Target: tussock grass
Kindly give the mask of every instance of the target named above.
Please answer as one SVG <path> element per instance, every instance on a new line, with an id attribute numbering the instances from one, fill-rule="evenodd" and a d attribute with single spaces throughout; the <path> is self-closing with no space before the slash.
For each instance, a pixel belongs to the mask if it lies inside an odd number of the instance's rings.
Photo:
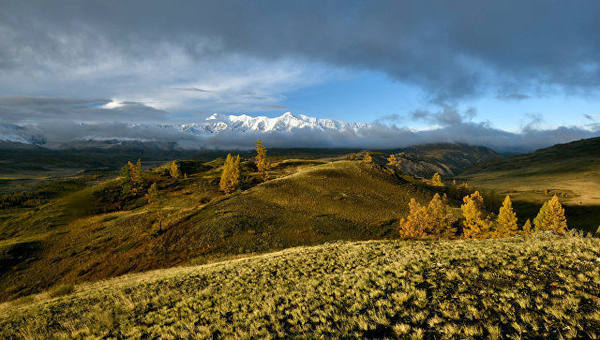
<path id="1" fill-rule="evenodd" d="M 398 337 L 409 338 L 596 337 L 600 331 L 600 240 L 571 233 L 563 236 L 541 233 L 528 238 L 457 241 L 387 241 L 339 242 L 312 247 L 300 247 L 269 254 L 194 267 L 182 267 L 125 276 L 110 280 L 76 286 L 73 293 L 57 297 L 45 295 L 0 307 L 0 337 L 28 337 L 35 338 L 58 337 L 219 337 L 258 338 L 281 337 Z"/>

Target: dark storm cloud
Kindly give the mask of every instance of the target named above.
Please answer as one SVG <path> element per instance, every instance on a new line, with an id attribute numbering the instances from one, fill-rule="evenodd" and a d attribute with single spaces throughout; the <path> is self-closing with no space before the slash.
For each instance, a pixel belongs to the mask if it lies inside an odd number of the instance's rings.
<path id="1" fill-rule="evenodd" d="M 597 57 L 600 53 L 600 3 L 595 1 L 577 1 L 515 0 L 484 2 L 477 0 L 453 1 L 249 1 L 177 1 L 175 5 L 169 1 L 3 1 L 0 5 L 0 69 L 5 72 L 20 69 L 27 73 L 50 72 L 63 66 L 92 67 L 109 52 L 130 60 L 149 61 L 165 57 L 157 46 L 166 46 L 180 50 L 188 56 L 198 59 L 224 55 L 240 55 L 269 60 L 291 57 L 332 64 L 338 66 L 381 71 L 398 80 L 419 85 L 432 95 L 432 99 L 440 102 L 478 93 L 490 86 L 510 86 L 515 89 L 544 85 L 557 85 L 579 90 L 589 90 L 600 85 L 600 69 Z M 522 99 L 522 94 L 509 95 L 506 99 Z"/>
<path id="2" fill-rule="evenodd" d="M 469 108 L 462 113 L 455 107 L 443 105 L 441 109 L 437 111 L 423 110 L 416 110 L 411 113 L 410 117 L 414 120 L 421 120 L 433 124 L 441 126 L 454 126 L 473 119 L 476 115 L 476 110 L 473 108 Z"/>
<path id="3" fill-rule="evenodd" d="M 545 146 L 552 143 L 598 135 L 598 125 L 588 125 L 588 129 L 564 127 L 553 130 L 540 130 L 537 119 L 528 119 L 520 134 L 495 129 L 484 123 L 474 123 L 475 110 L 459 111 L 456 107 L 462 99 L 487 93 L 503 93 L 498 99 L 520 100 L 547 87 L 563 89 L 566 93 L 596 91 L 600 83 L 600 1 L 507 0 L 503 1 L 432 1 L 182 1 L 172 2 L 153 0 L 121 1 L 27 1 L 5 0 L 0 3 L 0 93 L 24 96 L 0 98 L 0 118 L 3 134 L 29 137 L 42 135 L 53 141 L 90 137 L 151 138 L 209 144 L 246 145 L 248 140 L 240 136 L 220 136 L 211 141 L 198 141 L 173 129 L 150 124 L 170 121 L 170 109 L 188 101 L 184 114 L 194 111 L 241 111 L 279 108 L 290 85 L 304 81 L 315 66 L 345 70 L 366 70 L 384 73 L 395 80 L 420 87 L 440 109 L 413 111 L 412 118 L 438 125 L 439 129 L 417 132 L 388 125 L 402 122 L 402 116 L 390 116 L 358 134 L 303 132 L 288 136 L 276 135 L 269 137 L 274 145 L 391 147 L 428 142 L 461 141 L 501 148 L 523 146 Z M 68 98 L 101 98 L 96 100 Z"/>

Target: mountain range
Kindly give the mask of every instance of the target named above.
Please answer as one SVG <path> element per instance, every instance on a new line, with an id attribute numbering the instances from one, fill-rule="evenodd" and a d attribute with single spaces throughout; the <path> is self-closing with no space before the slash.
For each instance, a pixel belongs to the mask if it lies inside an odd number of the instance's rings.
<path id="1" fill-rule="evenodd" d="M 83 131 L 90 130 L 88 134 L 77 137 L 73 140 L 80 141 L 93 141 L 116 140 L 130 141 L 134 140 L 141 141 L 164 141 L 164 135 L 178 136 L 183 139 L 212 137 L 229 134 L 237 136 L 252 135 L 288 134 L 292 135 L 299 132 L 325 132 L 356 135 L 360 135 L 361 130 L 371 128 L 372 124 L 349 122 L 311 117 L 304 115 L 287 112 L 280 116 L 271 118 L 264 116 L 252 117 L 244 114 L 240 115 L 213 114 L 204 120 L 199 122 L 179 124 L 127 124 L 127 128 L 143 134 L 137 137 L 123 136 L 118 129 L 113 135 L 107 135 L 103 129 L 101 134 L 93 131 L 94 124 L 81 123 L 76 125 Z M 42 145 L 47 143 L 47 137 L 43 135 L 41 127 L 35 126 L 21 126 L 13 124 L 0 123 L 0 141 Z M 69 143 L 74 142 L 70 140 L 62 143 Z"/>
<path id="2" fill-rule="evenodd" d="M 102 142 L 133 142 L 166 144 L 173 147 L 190 150 L 210 149 L 215 150 L 252 149 L 257 138 L 261 138 L 269 147 L 288 148 L 349 148 L 388 149 L 401 148 L 413 145 L 439 143 L 455 143 L 485 146 L 506 154 L 524 153 L 549 146 L 597 136 L 600 131 L 584 130 L 574 127 L 562 127 L 552 130 L 526 128 L 518 132 L 511 132 L 495 128 L 485 123 L 465 122 L 419 130 L 379 122 L 363 123 L 323 119 L 288 112 L 276 117 L 214 114 L 200 121 L 174 123 L 174 121 L 148 123 L 116 122 L 83 122 L 49 121 L 45 123 L 29 124 L 0 122 L 0 142 L 12 142 L 43 146 L 52 149 L 70 149 L 74 147 Z"/>

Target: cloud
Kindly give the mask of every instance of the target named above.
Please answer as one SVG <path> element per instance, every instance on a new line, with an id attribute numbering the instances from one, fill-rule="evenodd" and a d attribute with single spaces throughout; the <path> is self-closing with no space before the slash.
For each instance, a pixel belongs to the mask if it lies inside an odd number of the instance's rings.
<path id="1" fill-rule="evenodd" d="M 476 109 L 472 108 L 469 108 L 462 113 L 455 107 L 444 105 L 441 110 L 435 111 L 424 110 L 422 109 L 413 111 L 409 116 L 414 120 L 421 120 L 439 126 L 453 126 L 461 124 L 466 121 L 472 120 L 476 115 Z"/>
<path id="2" fill-rule="evenodd" d="M 525 94 L 517 93 L 512 93 L 508 94 L 498 95 L 497 98 L 503 100 L 524 100 L 530 98 L 530 96 Z"/>
<path id="3" fill-rule="evenodd" d="M 65 96 L 65 89 L 95 93 L 108 98 L 132 94 L 135 101 L 154 97 L 166 88 L 193 88 L 214 90 L 204 85 L 213 82 L 218 89 L 219 74 L 236 67 L 239 72 L 252 69 L 252 65 L 277 65 L 273 69 L 294 70 L 294 62 L 308 66 L 292 78 L 296 82 L 313 75 L 313 65 L 326 65 L 331 68 L 368 70 L 384 73 L 396 80 L 421 87 L 435 103 L 447 103 L 495 89 L 511 88 L 517 91 L 503 99 L 524 99 L 520 91 L 556 86 L 573 91 L 596 91 L 600 82 L 600 36 L 599 3 L 594 1 L 552 3 L 542 0 L 523 1 L 511 0 L 484 3 L 478 0 L 454 1 L 431 0 L 417 1 L 301 1 L 219 1 L 215 2 L 179 1 L 176 6 L 168 2 L 153 0 L 112 2 L 96 1 L 75 2 L 67 0 L 40 2 L 5 0 L 0 5 L 0 46 L 10 46 L 0 49 L 0 92 L 39 95 L 43 90 L 60 92 L 45 95 Z M 206 99 L 201 91 L 190 91 L 190 97 L 162 99 L 160 108 L 188 107 Z M 215 98 L 212 105 L 221 108 L 251 107 L 255 104 Z M 263 95 L 278 104 L 280 92 L 265 91 Z M 198 77 L 201 84 L 193 84 Z"/>
<path id="4" fill-rule="evenodd" d="M 288 132 L 261 133 L 226 130 L 220 133 L 203 136 L 193 135 L 179 128 L 178 123 L 182 119 L 175 119 L 166 111 L 158 110 L 136 102 L 116 102 L 103 99 L 70 99 L 35 97 L 0 97 L 0 140 L 9 140 L 21 142 L 43 144 L 49 147 L 54 147 L 80 140 L 108 140 L 112 139 L 166 142 L 174 142 L 185 148 L 245 149 L 253 148 L 256 139 L 260 138 L 272 147 L 346 147 L 380 149 L 388 149 L 426 143 L 463 143 L 488 146 L 498 151 L 528 151 L 541 147 L 600 135 L 600 124 L 589 124 L 586 128 L 570 127 L 561 127 L 554 129 L 541 129 L 542 117 L 534 113 L 527 116 L 528 120 L 520 132 L 509 132 L 494 128 L 488 123 L 478 123 L 471 121 L 476 113 L 474 109 L 460 111 L 454 107 L 445 106 L 436 111 L 416 111 L 412 113 L 413 117 L 432 123 L 437 127 L 419 131 L 396 125 L 402 122 L 402 116 L 393 114 L 357 129 L 320 129 L 298 128 Z"/>
<path id="5" fill-rule="evenodd" d="M 122 102 L 117 102 L 105 99 L 73 99 L 38 97 L 14 97 L 6 96 L 0 98 L 0 120 L 9 123 L 43 125 L 52 122 L 86 122 L 90 123 L 107 122 L 162 122 L 169 119 L 170 114 L 164 111 L 155 109 L 141 103 L 128 101 Z"/>

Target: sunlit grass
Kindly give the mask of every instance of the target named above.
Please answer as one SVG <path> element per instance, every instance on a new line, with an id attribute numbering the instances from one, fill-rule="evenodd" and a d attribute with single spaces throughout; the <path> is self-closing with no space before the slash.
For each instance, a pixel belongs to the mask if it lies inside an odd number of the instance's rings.
<path id="1" fill-rule="evenodd" d="M 194 267 L 182 267 L 125 276 L 110 280 L 74 286 L 74 292 L 55 297 L 51 292 L 0 307 L 0 336 L 41 338 L 50 336 L 79 337 L 237 337 L 241 338 L 288 337 L 373 337 L 442 338 L 595 337 L 600 327 L 600 240 L 571 233 L 565 236 L 538 234 L 526 239 L 521 237 L 498 240 L 444 241 L 388 241 L 338 242 L 320 246 L 295 248 L 269 254 Z"/>

